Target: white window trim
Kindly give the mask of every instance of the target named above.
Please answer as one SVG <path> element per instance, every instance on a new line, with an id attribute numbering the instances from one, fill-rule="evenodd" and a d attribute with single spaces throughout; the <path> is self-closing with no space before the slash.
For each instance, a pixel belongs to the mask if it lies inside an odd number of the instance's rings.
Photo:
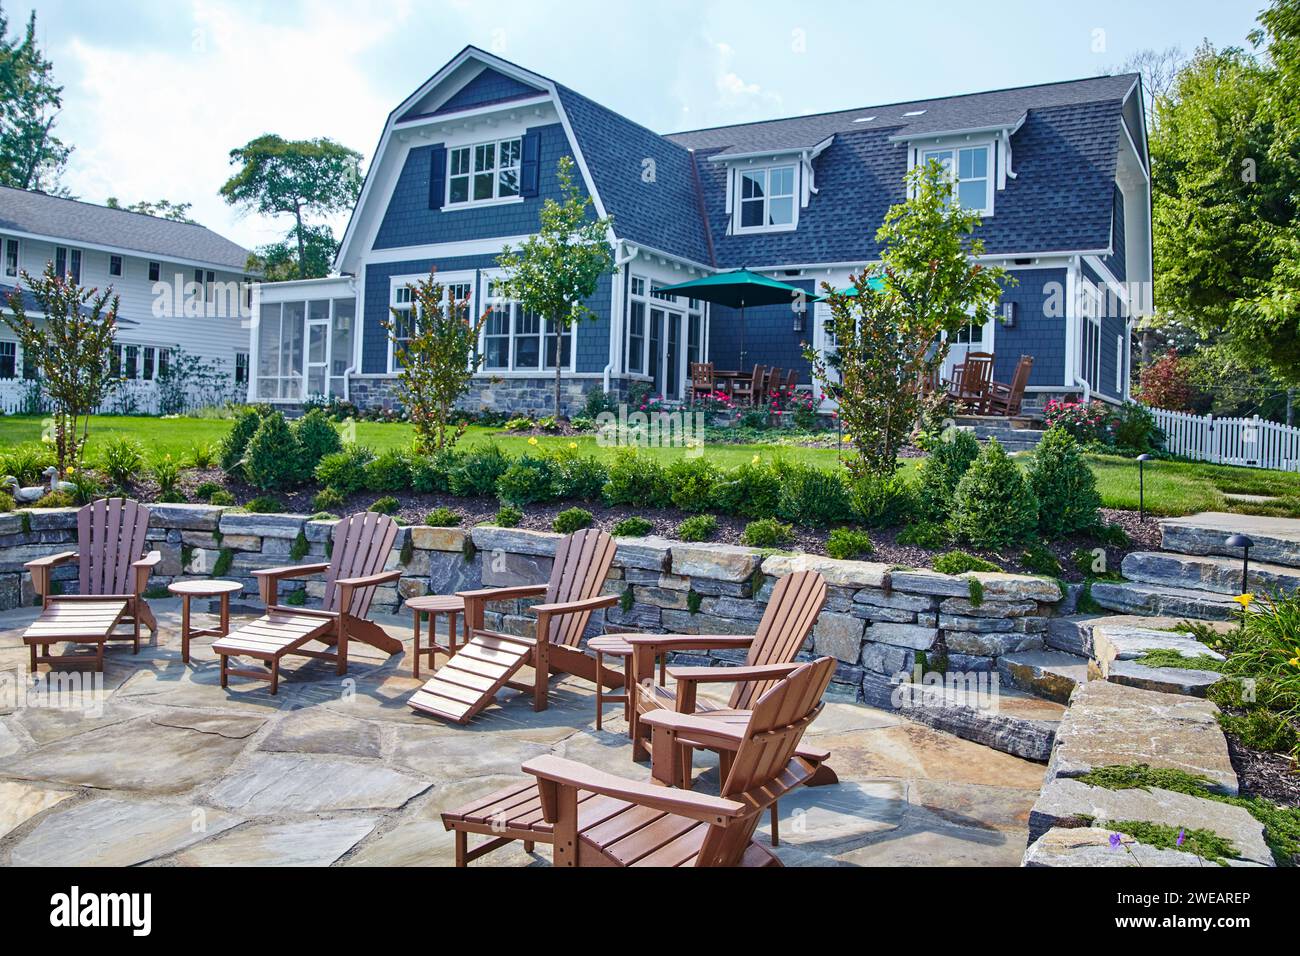
<path id="1" fill-rule="evenodd" d="M 111 277 L 122 278 L 125 274 L 125 257 L 119 254 L 109 254 L 108 261 L 108 275 Z M 118 265 L 118 273 L 113 273 L 113 262 L 116 258 Z"/>
<path id="2" fill-rule="evenodd" d="M 446 147 L 444 181 L 444 198 L 443 209 L 449 211 L 522 202 L 524 198 L 522 194 L 523 136 L 519 135 Z M 494 145 L 495 164 L 493 168 L 493 198 L 477 200 L 473 198 L 474 175 L 482 175 L 484 171 L 475 171 L 473 167 L 475 151 L 479 146 Z M 452 154 L 461 150 L 468 151 L 470 159 L 470 171 L 457 177 L 468 176 L 467 200 L 457 202 L 451 199 L 452 173 Z M 497 196 L 500 186 L 500 173 L 503 168 L 517 168 L 519 193 L 512 196 Z M 517 140 L 519 144 L 519 164 L 515 167 L 501 167 L 500 162 L 500 145 Z"/>
<path id="3" fill-rule="evenodd" d="M 800 199 L 801 163 L 793 160 L 787 162 L 778 162 L 734 167 L 732 171 L 731 191 L 734 196 L 732 203 L 732 235 L 746 235 L 795 231 L 798 226 L 801 204 Z M 745 202 L 742 196 L 743 177 L 745 173 L 766 172 L 766 181 L 770 184 L 771 169 L 792 169 L 792 191 L 790 195 L 792 210 L 792 222 L 788 224 L 751 226 L 747 227 L 742 225 L 743 210 Z M 771 198 L 770 189 L 764 194 L 764 222 L 768 217 L 768 209 Z"/>
<path id="4" fill-rule="evenodd" d="M 86 261 L 84 251 L 81 247 L 56 245 L 54 251 L 53 262 L 57 265 L 58 254 L 61 249 L 65 254 L 65 267 L 63 271 L 63 275 L 72 274 L 72 263 L 75 254 L 79 261 L 79 266 L 74 281 L 80 284 L 85 274 Z"/>
<path id="5" fill-rule="evenodd" d="M 509 330 L 508 369 L 480 367 L 476 370 L 476 376 L 526 378 L 553 377 L 556 368 L 545 366 L 546 341 L 550 334 L 547 330 L 550 322 L 542 316 L 540 335 L 540 354 L 541 368 L 517 368 L 514 325 L 514 313 L 512 309 Z M 484 293 L 484 309 L 501 304 L 518 305 L 515 301 L 491 294 L 493 283 L 501 281 L 505 273 L 497 271 L 484 271 L 481 275 Z M 578 321 L 568 327 L 570 362 L 561 369 L 562 373 L 576 375 L 577 340 Z M 485 322 L 479 333 L 478 350 L 480 355 L 485 355 L 487 331 Z"/>
<path id="6" fill-rule="evenodd" d="M 7 278 L 18 278 L 22 270 L 22 242 L 19 238 L 5 236 L 1 244 L 0 253 L 3 253 L 3 275 Z M 15 247 L 14 273 L 9 272 L 8 252 L 10 243 Z"/>
<path id="7" fill-rule="evenodd" d="M 692 317 L 698 318 L 700 332 L 699 361 L 707 361 L 710 329 L 708 303 L 680 295 L 666 297 L 654 295 L 655 281 L 645 275 L 635 274 L 630 277 L 627 298 L 627 306 L 624 316 L 624 337 L 625 343 L 622 370 L 627 377 L 637 382 L 653 382 L 649 360 L 651 336 L 651 309 L 655 308 L 680 314 L 682 318 L 681 326 L 679 383 L 685 392 L 685 383 L 689 376 L 689 330 Z M 645 325 L 642 335 L 641 362 L 642 372 L 632 371 L 630 363 L 630 317 L 634 303 L 643 304 Z M 639 293 L 634 291 L 633 281 L 641 281 L 643 291 Z M 667 338 L 666 329 L 660 344 L 666 354 Z"/>
<path id="8" fill-rule="evenodd" d="M 994 139 L 983 140 L 951 142 L 935 142 L 915 146 L 913 150 L 912 164 L 913 168 L 925 162 L 925 154 L 930 152 L 947 151 L 954 153 L 954 159 L 952 180 L 954 184 L 953 197 L 957 199 L 956 185 L 958 181 L 956 171 L 960 161 L 956 154 L 963 149 L 984 148 L 987 154 L 986 171 L 986 207 L 974 211 L 985 218 L 993 216 L 995 211 L 995 197 L 998 190 L 995 162 L 997 157 Z"/>

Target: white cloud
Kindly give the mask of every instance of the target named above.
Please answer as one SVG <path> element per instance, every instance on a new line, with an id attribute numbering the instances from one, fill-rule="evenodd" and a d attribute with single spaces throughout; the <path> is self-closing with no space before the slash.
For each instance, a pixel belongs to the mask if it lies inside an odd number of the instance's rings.
<path id="1" fill-rule="evenodd" d="M 218 189 L 231 173 L 228 151 L 263 133 L 274 132 L 289 138 L 329 137 L 368 154 L 395 99 L 372 84 L 367 53 L 401 30 L 408 11 L 406 2 L 388 8 L 384 17 L 357 17 L 354 5 L 309 1 L 287 22 L 271 22 L 253 9 L 197 0 L 188 9 L 188 24 L 169 23 L 183 43 L 153 44 L 144 52 L 99 44 L 94 35 L 74 35 L 54 54 L 65 89 L 59 133 L 76 147 L 64 182 L 76 196 L 96 203 L 114 195 L 125 203 L 162 198 L 193 203 L 192 217 L 247 247 L 275 240 L 288 229 L 288 221 L 242 216 L 218 197 Z"/>
<path id="2" fill-rule="evenodd" d="M 727 42 L 715 42 L 714 47 L 714 86 L 717 93 L 717 105 L 725 109 L 740 112 L 747 118 L 767 116 L 771 109 L 778 108 L 782 101 L 780 95 L 763 89 L 759 83 L 747 81 L 732 68 L 737 54 L 735 49 Z"/>

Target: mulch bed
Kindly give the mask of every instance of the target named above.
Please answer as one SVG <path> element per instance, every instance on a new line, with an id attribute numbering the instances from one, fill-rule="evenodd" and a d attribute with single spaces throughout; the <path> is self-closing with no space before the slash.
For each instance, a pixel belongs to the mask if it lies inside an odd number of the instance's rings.
<path id="1" fill-rule="evenodd" d="M 1287 755 L 1253 750 L 1243 745 L 1238 737 L 1228 732 L 1227 739 L 1230 757 L 1238 778 L 1241 796 L 1258 796 L 1286 806 L 1300 807 L 1300 773 Z"/>

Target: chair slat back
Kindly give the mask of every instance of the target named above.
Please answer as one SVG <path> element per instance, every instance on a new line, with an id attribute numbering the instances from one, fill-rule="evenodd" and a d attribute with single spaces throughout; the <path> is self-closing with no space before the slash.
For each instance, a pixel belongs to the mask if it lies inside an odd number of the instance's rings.
<path id="1" fill-rule="evenodd" d="M 814 571 L 800 571 L 782 577 L 776 584 L 747 655 L 747 666 L 793 662 L 814 624 L 827 598 L 827 584 L 822 575 Z M 747 709 L 778 682 L 774 680 L 736 683 L 728 706 L 733 709 Z"/>
<path id="2" fill-rule="evenodd" d="M 604 584 L 613 560 L 616 548 L 613 538 L 601 530 L 588 528 L 567 536 L 558 543 L 551 577 L 549 581 L 544 603 L 563 603 L 583 600 L 598 596 Z M 552 618 L 548 637 L 551 643 L 573 647 L 577 646 L 592 612 L 588 612 Z"/>
<path id="3" fill-rule="evenodd" d="M 98 499 L 81 508 L 77 516 L 79 565 L 79 592 L 84 595 L 122 595 L 132 593 L 131 564 L 143 557 L 147 527 L 150 519 L 150 511 L 134 500 L 120 498 Z"/>
<path id="4" fill-rule="evenodd" d="M 783 385 L 783 370 L 779 367 L 774 367 L 769 370 L 766 379 L 766 394 L 769 400 L 776 398 Z"/>
<path id="5" fill-rule="evenodd" d="M 1010 402 L 1018 409 L 1030 376 L 1034 362 L 1033 355 L 1021 355 L 1011 384 Z"/>
<path id="6" fill-rule="evenodd" d="M 712 362 L 692 362 L 690 366 L 690 374 L 692 385 L 696 390 L 705 389 L 712 390 L 714 378 L 714 367 Z"/>
<path id="7" fill-rule="evenodd" d="M 787 374 L 785 386 L 792 393 L 798 388 L 798 372 L 794 369 L 790 369 Z"/>
<path id="8" fill-rule="evenodd" d="M 756 701 L 744 734 L 720 791 L 722 797 L 740 800 L 750 807 L 750 811 L 723 826 L 711 826 L 697 858 L 697 866 L 731 866 L 739 863 L 766 808 L 781 791 L 773 786 L 773 793 L 765 793 L 785 771 L 808 727 L 820 712 L 822 697 L 834 673 L 834 658 L 824 657 L 800 667 L 787 677 L 778 681 Z"/>
<path id="9" fill-rule="evenodd" d="M 374 512 L 363 512 L 341 519 L 335 526 L 332 533 L 331 561 L 326 574 L 323 610 L 344 611 L 339 605 L 340 591 L 335 585 L 335 581 L 371 575 L 382 570 L 388 559 L 399 527 L 392 517 Z M 365 617 L 377 588 L 369 587 L 354 591 L 347 613 L 356 617 Z"/>
<path id="10" fill-rule="evenodd" d="M 992 356 L 985 353 L 969 353 L 963 364 L 959 390 L 962 398 L 982 398 L 988 389 L 991 378 L 993 363 Z"/>

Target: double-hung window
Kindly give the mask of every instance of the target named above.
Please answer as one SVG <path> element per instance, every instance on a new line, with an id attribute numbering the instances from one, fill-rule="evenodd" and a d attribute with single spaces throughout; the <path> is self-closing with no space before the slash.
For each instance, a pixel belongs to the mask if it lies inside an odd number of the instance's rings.
<path id="1" fill-rule="evenodd" d="M 484 360 L 483 369 L 489 371 L 538 371 L 555 368 L 556 355 L 558 350 L 562 367 L 570 367 L 571 360 L 572 327 L 558 336 L 538 313 L 525 310 L 519 303 L 507 298 L 498 284 L 492 283 L 489 288 L 489 313 L 482 337 Z"/>
<path id="2" fill-rule="evenodd" d="M 752 169 L 738 170 L 737 232 L 790 229 L 796 225 L 796 167 L 791 165 Z"/>
<path id="3" fill-rule="evenodd" d="M 56 247 L 55 254 L 55 270 L 60 277 L 71 276 L 73 282 L 80 285 L 81 279 L 82 253 L 80 249 L 64 247 Z"/>
<path id="4" fill-rule="evenodd" d="M 16 377 L 17 365 L 17 354 L 16 343 L 11 341 L 0 341 L 0 379 L 12 379 Z"/>
<path id="5" fill-rule="evenodd" d="M 921 155 L 922 163 L 937 162 L 944 168 L 954 185 L 954 193 L 958 204 L 961 208 L 989 215 L 993 211 L 991 165 L 991 148 L 988 144 L 979 146 L 930 149 L 924 150 Z"/>
<path id="6" fill-rule="evenodd" d="M 17 277 L 19 270 L 19 240 L 15 239 L 6 239 L 4 253 L 4 273 L 6 277 Z"/>
<path id="7" fill-rule="evenodd" d="M 115 277 L 121 277 L 123 274 L 123 257 L 119 255 L 109 255 L 109 275 Z"/>
<path id="8" fill-rule="evenodd" d="M 402 366 L 398 354 L 399 347 L 406 347 L 415 331 L 412 317 L 417 306 L 413 286 L 405 284 L 394 286 L 392 302 L 393 309 L 389 367 L 390 372 L 397 372 Z M 444 286 L 442 306 L 446 315 L 468 319 L 471 307 L 472 283 L 465 281 L 449 282 Z"/>
<path id="9" fill-rule="evenodd" d="M 459 205 L 513 198 L 520 196 L 521 138 L 514 138 L 449 149 L 448 154 L 448 183 L 447 205 Z"/>

